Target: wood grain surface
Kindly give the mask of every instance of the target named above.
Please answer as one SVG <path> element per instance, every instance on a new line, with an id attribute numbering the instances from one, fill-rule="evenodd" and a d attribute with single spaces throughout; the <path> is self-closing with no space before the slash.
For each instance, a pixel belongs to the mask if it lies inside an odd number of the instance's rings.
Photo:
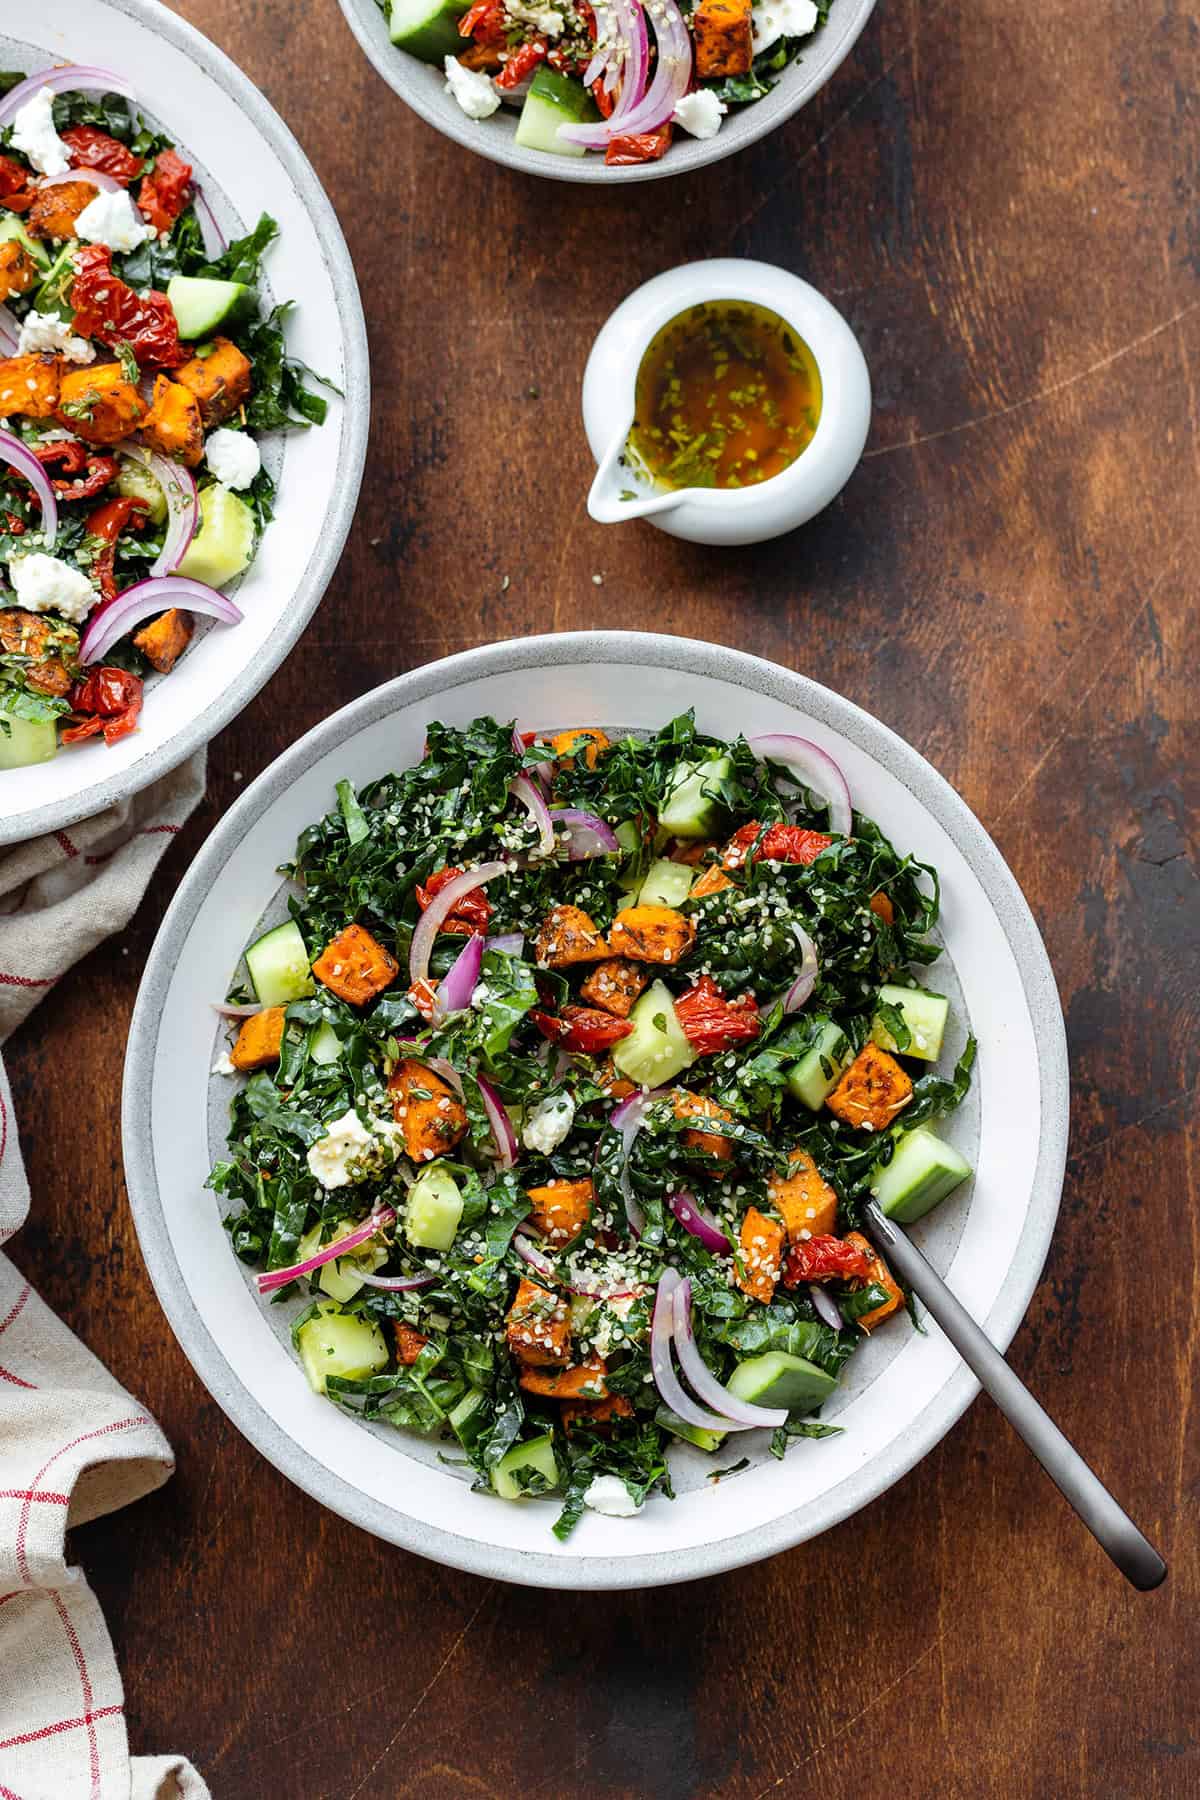
<path id="1" fill-rule="evenodd" d="M 454 1797 L 859 1800 L 866 1794 L 1150 1800 L 1200 1794 L 1196 1398 L 1199 1298 L 1194 1130 L 1200 920 L 1195 858 L 1200 310 L 1200 53 L 1196 21 L 1180 6 L 886 0 L 834 82 L 780 133 L 703 174 L 611 194 L 518 178 L 443 141 L 391 96 L 361 57 L 332 0 L 193 0 L 183 11 L 246 69 L 295 129 L 339 211 L 359 273 L 373 356 L 373 443 L 356 526 L 321 611 L 279 674 L 211 750 L 209 798 L 166 859 L 136 922 L 65 979 L 13 1045 L 9 1062 L 36 1201 L 13 1255 L 59 1313 L 156 1413 L 179 1453 L 178 1475 L 158 1496 L 76 1534 L 74 1548 L 103 1599 L 125 1671 L 133 1747 L 187 1750 L 222 1800 L 381 1800 Z M 240 1439 L 188 1368 L 148 1287 L 123 1193 L 118 1113 L 123 1043 L 140 971 L 174 884 L 240 786 L 327 712 L 407 667 L 500 636 L 602 625 L 657 628 L 730 643 L 804 671 L 871 710 L 920 748 L 964 794 L 1009 859 L 1044 931 L 1068 1019 L 1074 1085 L 1071 1152 L 1060 1226 L 1013 1360 L 1171 1559 L 1170 1582 L 1149 1598 L 1128 1591 L 986 1402 L 888 1496 L 819 1541 L 738 1574 L 644 1596 L 548 1597 L 444 1570 L 364 1537 L 295 1490 Z M 876 413 L 866 458 L 841 499 L 803 532 L 750 552 L 695 549 L 640 525 L 591 524 L 578 388 L 591 337 L 627 290 L 669 264 L 719 253 L 755 255 L 796 269 L 845 309 L 872 365 Z"/>

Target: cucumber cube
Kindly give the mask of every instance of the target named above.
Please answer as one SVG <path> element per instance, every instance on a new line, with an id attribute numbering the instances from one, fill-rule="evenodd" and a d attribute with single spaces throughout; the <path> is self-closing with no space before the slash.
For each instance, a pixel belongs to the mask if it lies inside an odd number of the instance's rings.
<path id="1" fill-rule="evenodd" d="M 559 126 L 591 122 L 599 118 L 598 111 L 583 84 L 560 74 L 543 64 L 537 68 L 523 106 L 514 139 L 520 145 L 562 156 L 583 157 L 586 149 L 559 138 Z"/>
<path id="2" fill-rule="evenodd" d="M 682 1440 L 708 1453 L 712 1453 L 723 1443 L 725 1434 L 694 1426 L 682 1419 L 668 1407 L 660 1404 L 655 1415 L 656 1422 L 663 1428 Z"/>
<path id="3" fill-rule="evenodd" d="M 636 905 L 658 905 L 677 908 L 686 900 L 693 881 L 694 871 L 690 866 L 667 859 L 654 861 L 647 872 L 637 895 Z"/>
<path id="4" fill-rule="evenodd" d="M 727 755 L 719 754 L 699 764 L 681 764 L 676 773 L 676 779 L 659 813 L 659 827 L 677 837 L 697 839 L 708 837 L 714 833 L 724 813 L 723 805 L 714 790 L 714 785 L 727 778 L 733 768 Z"/>
<path id="5" fill-rule="evenodd" d="M 516 1445 L 492 1469 L 491 1478 L 493 1487 L 498 1496 L 510 1500 L 525 1498 L 530 1492 L 541 1493 L 551 1491 L 559 1485 L 559 1476 L 551 1433 Z M 518 1476 L 526 1477 L 523 1482 Z"/>
<path id="6" fill-rule="evenodd" d="M 258 939 L 245 951 L 245 960 L 258 1000 L 265 1006 L 285 1005 L 314 993 L 309 957 L 298 927 L 293 920 L 287 920 Z"/>
<path id="7" fill-rule="evenodd" d="M 809 1050 L 787 1071 L 785 1078 L 789 1092 L 810 1110 L 818 1112 L 853 1058 L 853 1048 L 844 1031 L 831 1019 L 813 1020 L 820 1028 Z"/>
<path id="8" fill-rule="evenodd" d="M 295 1330 L 295 1343 L 312 1391 L 324 1395 L 329 1376 L 351 1379 L 360 1379 L 383 1370 L 388 1361 L 388 1348 L 376 1323 L 357 1315 L 343 1313 L 335 1302 L 320 1302 L 316 1313 Z"/>
<path id="9" fill-rule="evenodd" d="M 222 327 L 245 317 L 254 310 L 256 298 L 253 288 L 243 283 L 208 277 L 193 277 L 176 275 L 168 282 L 166 293 L 177 323 L 180 338 L 188 342 L 209 338 Z"/>
<path id="10" fill-rule="evenodd" d="M 454 1177 L 443 1167 L 435 1166 L 425 1170 L 409 1190 L 404 1229 L 407 1239 L 413 1246 L 443 1251 L 449 1250 L 454 1240 L 463 1210 L 463 1199 Z"/>
<path id="11" fill-rule="evenodd" d="M 873 1042 L 883 1050 L 934 1063 L 940 1055 L 950 1005 L 946 998 L 923 989 L 886 985 L 879 989 L 878 1001 L 895 1008 L 900 1012 L 910 1033 L 910 1041 L 900 1051 L 894 1037 L 880 1017 L 876 1016 L 872 1023 L 871 1034 Z"/>
<path id="12" fill-rule="evenodd" d="M 954 1147 L 940 1139 L 927 1126 L 919 1126 L 902 1136 L 889 1163 L 872 1177 L 871 1190 L 885 1215 L 901 1223 L 911 1223 L 925 1215 L 972 1174 L 971 1167 Z"/>
<path id="13" fill-rule="evenodd" d="M 216 483 L 202 489 L 200 497 L 201 523 L 178 567 L 177 573 L 218 588 L 232 580 L 248 566 L 254 550 L 256 532 L 254 515 L 249 506 L 228 487 Z"/>
<path id="14" fill-rule="evenodd" d="M 440 66 L 447 55 L 456 55 L 465 48 L 466 42 L 458 32 L 458 20 L 467 7 L 467 0 L 392 0 L 389 18 L 389 32 L 392 42 L 423 61 Z"/>
<path id="15" fill-rule="evenodd" d="M 836 1379 L 805 1359 L 778 1350 L 747 1359 L 738 1364 L 727 1385 L 737 1398 L 769 1407 L 783 1407 L 789 1411 L 810 1412 L 823 1403 L 836 1387 Z"/>
<path id="16" fill-rule="evenodd" d="M 310 1059 L 320 1065 L 328 1065 L 339 1060 L 341 1053 L 341 1042 L 336 1033 L 327 1021 L 322 1020 L 312 1030 L 309 1040 L 308 1050 Z"/>
<path id="17" fill-rule="evenodd" d="M 628 1017 L 634 1031 L 614 1046 L 612 1056 L 615 1067 L 628 1079 L 646 1087 L 655 1087 L 669 1081 L 694 1062 L 695 1054 L 679 1023 L 671 994 L 661 980 L 656 980 L 638 1000 Z"/>
<path id="18" fill-rule="evenodd" d="M 0 770 L 13 770 L 51 760 L 56 753 L 58 745 L 56 720 L 27 720 L 0 711 Z"/>

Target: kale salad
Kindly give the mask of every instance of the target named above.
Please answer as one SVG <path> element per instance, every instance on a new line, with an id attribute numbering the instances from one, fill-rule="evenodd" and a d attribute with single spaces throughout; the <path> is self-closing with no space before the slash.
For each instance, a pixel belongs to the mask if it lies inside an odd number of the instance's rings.
<path id="1" fill-rule="evenodd" d="M 183 154 L 146 116 L 133 86 L 118 72 L 67 64 L 32 74 L 0 73 L 0 772 L 48 761 L 64 746 L 92 739 L 113 745 L 137 728 L 147 676 L 170 673 L 189 645 L 198 613 L 235 625 L 243 614 L 224 589 L 249 567 L 272 512 L 275 484 L 261 460 L 261 434 L 322 423 L 328 403 L 305 382 L 308 371 L 287 356 L 284 333 L 289 306 L 267 304 L 261 263 L 278 230 L 266 214 L 246 236 L 227 244 Z"/>
<path id="2" fill-rule="evenodd" d="M 313 1390 L 366 1419 L 430 1435 L 480 1491 L 513 1502 L 553 1495 L 562 1539 L 587 1510 L 632 1517 L 653 1489 L 671 1495 L 668 1449 L 679 1439 L 714 1457 L 720 1474 L 741 1463 L 744 1432 L 766 1431 L 773 1455 L 836 1430 L 818 1417 L 862 1337 L 905 1309 L 905 1296 L 860 1226 L 867 1196 L 905 1223 L 935 1207 L 972 1172 L 933 1126 L 967 1093 L 975 1048 L 970 1039 L 955 1068 L 939 1068 L 950 1005 L 914 974 L 937 957 L 938 874 L 894 849 L 877 824 L 854 810 L 840 768 L 813 743 L 783 734 L 725 742 L 700 732 L 689 712 L 652 734 L 615 737 L 588 725 L 544 735 L 482 717 L 461 728 L 430 722 L 422 761 L 357 791 L 340 781 L 334 809 L 303 832 L 291 865 L 290 915 L 247 948 L 244 975 L 222 1006 L 231 1041 L 216 1070 L 236 1078 L 226 1153 L 211 1172 L 231 1240 L 264 1297 L 297 1303 L 291 1338 Z"/>

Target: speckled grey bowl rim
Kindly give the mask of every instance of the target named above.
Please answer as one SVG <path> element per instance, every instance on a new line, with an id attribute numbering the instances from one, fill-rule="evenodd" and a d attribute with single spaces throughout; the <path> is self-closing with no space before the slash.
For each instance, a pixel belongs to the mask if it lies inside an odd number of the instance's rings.
<path id="1" fill-rule="evenodd" d="M 480 677 L 590 663 L 629 663 L 720 679 L 799 708 L 887 766 L 947 832 L 979 880 L 1012 948 L 1037 1041 L 1041 1103 L 1038 1156 L 1025 1224 L 999 1296 L 982 1325 L 1001 1351 L 1010 1343 L 1037 1285 L 1056 1221 L 1068 1146 L 1068 1069 L 1065 1027 L 1055 981 L 1037 925 L 1007 863 L 965 802 L 917 751 L 871 715 L 809 678 L 731 648 L 659 634 L 614 631 L 568 633 L 512 639 L 461 653 L 397 677 L 331 715 L 270 764 L 217 825 L 184 878 L 151 949 L 132 1018 L 125 1063 L 122 1120 L 126 1181 L 141 1249 L 166 1316 L 192 1366 L 235 1425 L 280 1471 L 318 1501 L 381 1539 L 475 1574 L 533 1586 L 576 1590 L 628 1589 L 690 1580 L 751 1563 L 815 1537 L 884 1493 L 940 1441 L 980 1390 L 970 1370 L 961 1365 L 935 1395 L 908 1436 L 807 1506 L 756 1529 L 703 1547 L 631 1557 L 589 1558 L 572 1565 L 561 1557 L 495 1547 L 406 1517 L 359 1493 L 303 1451 L 253 1399 L 212 1339 L 194 1304 L 172 1246 L 158 1187 L 149 1118 L 156 1048 L 171 976 L 197 914 L 234 850 L 293 781 L 326 754 L 402 707 L 428 702 Z"/>
<path id="2" fill-rule="evenodd" d="M 393 92 L 438 131 L 479 155 L 523 173 L 565 182 L 609 186 L 650 181 L 692 172 L 730 156 L 776 129 L 809 101 L 833 75 L 854 46 L 874 8 L 875 0 L 835 0 L 828 20 L 811 42 L 811 48 L 783 73 L 768 96 L 730 113 L 715 138 L 702 140 L 680 135 L 660 161 L 610 168 L 598 154 L 572 158 L 525 148 L 515 143 L 516 110 L 481 121 L 471 121 L 429 75 L 429 67 L 391 43 L 386 20 L 376 0 L 338 0 L 344 16 L 370 63 Z"/>
<path id="3" fill-rule="evenodd" d="M 99 779 L 81 793 L 0 819 L 0 846 L 73 825 L 133 796 L 174 769 L 214 737 L 242 711 L 278 669 L 310 621 L 334 573 L 353 520 L 366 457 L 370 409 L 370 385 L 366 325 L 352 261 L 337 216 L 309 160 L 286 123 L 238 66 L 194 27 L 154 0 L 103 0 L 113 10 L 136 20 L 155 36 L 165 39 L 220 84 L 241 107 L 275 154 L 311 217 L 333 284 L 345 345 L 343 433 L 338 486 L 318 546 L 308 563 L 287 612 L 253 663 L 225 688 L 219 701 L 203 710 L 165 744 L 117 774 Z"/>

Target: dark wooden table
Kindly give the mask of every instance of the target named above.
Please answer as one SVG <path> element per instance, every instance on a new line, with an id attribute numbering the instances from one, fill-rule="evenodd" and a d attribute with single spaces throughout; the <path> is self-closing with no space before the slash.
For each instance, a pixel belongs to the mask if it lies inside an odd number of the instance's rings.
<path id="1" fill-rule="evenodd" d="M 341 216 L 360 277 L 374 363 L 372 450 L 356 528 L 321 612 L 284 668 L 211 751 L 208 801 L 169 854 L 135 923 L 62 982 L 13 1045 L 10 1061 L 36 1200 L 13 1254 L 54 1307 L 155 1411 L 179 1452 L 178 1475 L 157 1497 L 77 1534 L 76 1551 L 102 1596 L 125 1671 L 134 1748 L 188 1750 L 223 1800 L 488 1796 L 863 1800 L 870 1793 L 1041 1800 L 1200 1795 L 1196 1162 L 1189 1102 L 1196 1079 L 1198 940 L 1195 819 L 1183 790 L 1197 768 L 1195 596 L 1200 367 L 1199 54 L 1187 10 L 884 4 L 837 79 L 787 129 L 701 176 L 609 194 L 517 178 L 438 139 L 376 80 L 330 0 L 198 0 L 183 9 L 252 75 L 296 130 Z M 1013 1359 L 1172 1559 L 1171 1581 L 1149 1598 L 1128 1591 L 986 1402 L 886 1498 L 818 1541 L 746 1571 L 654 1595 L 549 1597 L 443 1570 L 362 1536 L 291 1487 L 238 1436 L 189 1370 L 150 1292 L 123 1195 L 118 1111 L 123 1043 L 141 966 L 177 879 L 240 785 L 327 712 L 404 668 L 499 636 L 601 625 L 659 628 L 730 643 L 800 669 L 857 700 L 919 746 L 962 792 L 1008 856 L 1044 931 L 1066 1010 L 1074 1075 L 1071 1153 L 1060 1227 Z M 621 295 L 664 266 L 717 252 L 766 257 L 804 274 L 846 310 L 871 362 L 877 408 L 867 457 L 840 501 L 804 532 L 748 553 L 692 549 L 638 524 L 606 530 L 589 522 L 578 387 L 590 339 Z"/>

